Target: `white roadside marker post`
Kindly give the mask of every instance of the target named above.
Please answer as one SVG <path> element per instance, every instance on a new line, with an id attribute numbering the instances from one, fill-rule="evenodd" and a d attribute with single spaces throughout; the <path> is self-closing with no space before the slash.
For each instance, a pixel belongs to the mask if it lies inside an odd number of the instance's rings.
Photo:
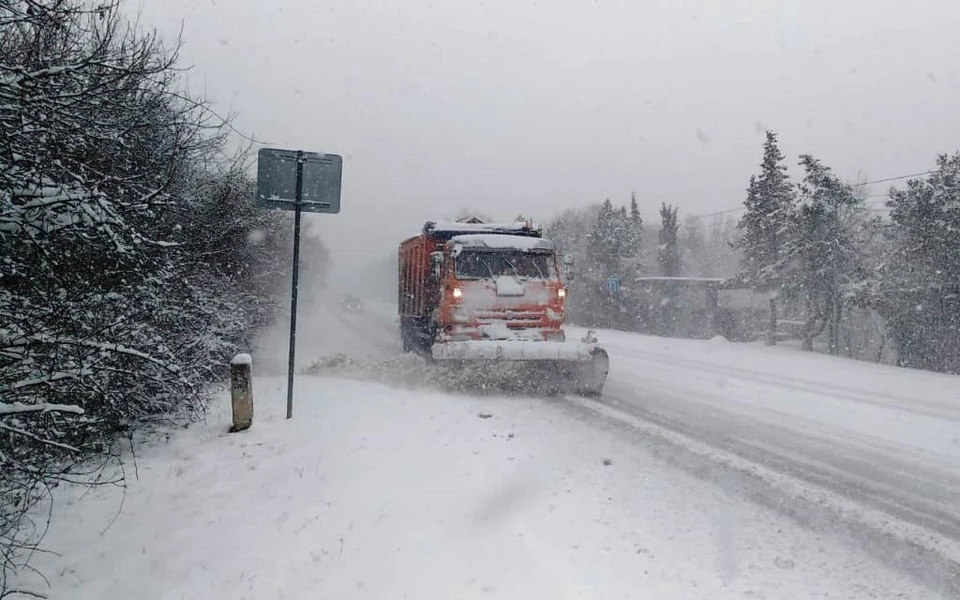
<path id="1" fill-rule="evenodd" d="M 248 354 L 238 354 L 231 360 L 231 390 L 232 412 L 232 426 L 229 432 L 239 432 L 250 428 L 253 420 L 252 368 L 252 357 Z"/>

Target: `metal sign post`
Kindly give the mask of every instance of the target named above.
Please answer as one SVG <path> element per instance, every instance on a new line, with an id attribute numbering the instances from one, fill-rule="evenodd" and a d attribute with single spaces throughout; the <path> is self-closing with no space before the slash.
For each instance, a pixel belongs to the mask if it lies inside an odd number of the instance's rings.
<path id="1" fill-rule="evenodd" d="M 302 211 L 339 214 L 342 173 L 342 156 L 329 154 L 263 148 L 258 153 L 258 202 L 267 208 L 294 211 L 294 240 L 292 274 L 290 327 L 286 419 L 292 418 L 295 357 L 301 226 Z"/>
<path id="2" fill-rule="evenodd" d="M 291 303 L 287 390 L 286 419 L 292 418 L 294 373 L 295 366 L 296 330 L 299 275 L 299 258 L 301 227 L 302 203 L 303 152 L 298 150 L 296 161 L 295 199 L 294 240 L 292 274 Z"/>

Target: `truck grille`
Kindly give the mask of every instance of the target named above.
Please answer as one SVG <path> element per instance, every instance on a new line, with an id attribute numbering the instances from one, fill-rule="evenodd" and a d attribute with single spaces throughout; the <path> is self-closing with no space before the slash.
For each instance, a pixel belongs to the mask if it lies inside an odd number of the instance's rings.
<path id="1" fill-rule="evenodd" d="M 500 311 L 477 311 L 472 315 L 479 321 L 512 321 L 539 322 L 544 318 L 545 313 L 541 311 L 519 311 L 504 310 Z"/>

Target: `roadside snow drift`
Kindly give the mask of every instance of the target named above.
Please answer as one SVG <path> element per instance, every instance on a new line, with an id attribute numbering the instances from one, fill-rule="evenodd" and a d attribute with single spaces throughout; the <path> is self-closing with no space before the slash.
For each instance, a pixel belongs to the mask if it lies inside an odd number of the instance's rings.
<path id="1" fill-rule="evenodd" d="M 375 384 L 314 377 L 299 377 L 293 420 L 284 420 L 284 379 L 255 376 L 256 423 L 247 433 L 226 434 L 230 422 L 226 393 L 205 423 L 174 433 L 170 441 L 144 449 L 127 467 L 128 489 L 100 488 L 87 493 L 65 489 L 56 490 L 55 527 L 45 542 L 61 556 L 39 554 L 34 565 L 50 576 L 51 597 L 77 599 L 408 598 L 412 599 L 553 598 L 936 598 L 931 591 L 917 587 L 841 541 L 801 529 L 786 518 L 669 467 L 638 447 L 635 436 L 558 401 L 492 397 L 480 398 L 395 390 Z M 23 587 L 42 593 L 42 581 L 23 581 Z"/>

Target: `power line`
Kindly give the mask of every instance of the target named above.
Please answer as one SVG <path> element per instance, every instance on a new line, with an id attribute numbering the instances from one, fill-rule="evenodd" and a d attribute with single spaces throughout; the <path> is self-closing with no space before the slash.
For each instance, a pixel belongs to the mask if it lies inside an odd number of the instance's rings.
<path id="1" fill-rule="evenodd" d="M 857 186 L 868 185 L 887 182 L 928 175 L 940 172 L 940 169 L 936 169 L 919 173 L 909 174 L 870 181 L 854 184 Z"/>
<path id="2" fill-rule="evenodd" d="M 857 187 L 906 179 L 914 177 L 920 177 L 937 173 L 941 171 L 940 169 L 936 169 L 927 171 L 883 178 L 854 184 Z M 684 219 L 704 219 L 740 212 L 745 210 L 744 206 L 733 208 L 706 213 L 690 215 L 686 215 Z M 879 200 L 868 201 L 864 203 L 870 211 L 881 211 L 885 209 L 885 201 Z M 684 229 L 705 230 L 712 225 L 702 223 L 698 226 L 692 227 L 687 224 L 683 224 Z M 885 194 L 871 194 L 865 198 L 889 198 L 889 193 Z M 723 224 L 729 224 L 728 220 Z"/>
<path id="3" fill-rule="evenodd" d="M 853 185 L 857 187 L 900 180 L 916 177 L 931 175 L 940 172 L 940 169 L 936 169 L 927 171 L 902 175 L 863 182 L 859 182 Z M 700 219 L 738 212 L 745 211 L 745 206 L 707 213 L 687 216 L 686 218 L 696 218 Z M 878 197 L 889 197 L 889 194 L 873 194 L 866 197 L 868 198 Z"/>

